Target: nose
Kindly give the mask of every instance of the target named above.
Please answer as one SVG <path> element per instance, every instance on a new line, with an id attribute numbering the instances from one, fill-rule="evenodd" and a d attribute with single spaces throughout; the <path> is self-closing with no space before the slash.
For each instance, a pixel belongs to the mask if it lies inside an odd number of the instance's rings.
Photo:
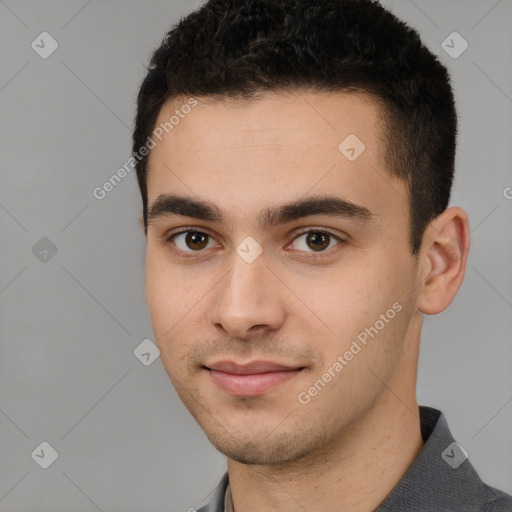
<path id="1" fill-rule="evenodd" d="M 249 264 L 235 253 L 231 268 L 216 288 L 217 297 L 210 313 L 210 323 L 217 329 L 222 330 L 224 335 L 228 335 L 235 338 L 245 339 L 265 331 L 277 330 L 284 324 L 286 313 L 283 295 L 285 291 L 283 285 L 266 265 L 263 255 L 253 262 Z"/>

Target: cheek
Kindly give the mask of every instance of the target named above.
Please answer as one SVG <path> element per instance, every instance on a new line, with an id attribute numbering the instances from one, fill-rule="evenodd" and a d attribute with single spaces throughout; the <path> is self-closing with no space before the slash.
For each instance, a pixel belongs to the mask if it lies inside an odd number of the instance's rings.
<path id="1" fill-rule="evenodd" d="M 180 365 L 187 354 L 188 343 L 200 336 L 195 326 L 199 326 L 199 316 L 203 302 L 199 301 L 205 292 L 204 277 L 199 276 L 188 270 L 171 264 L 163 250 L 148 247 L 146 258 L 146 299 L 152 323 L 156 343 L 161 352 L 161 359 L 166 369 L 181 370 Z"/>
<path id="2" fill-rule="evenodd" d="M 146 255 L 146 298 L 151 315 L 158 321 L 165 319 L 168 330 L 176 316 L 179 319 L 180 313 L 183 314 L 182 310 L 186 308 L 187 304 L 194 299 L 194 287 L 191 282 L 193 280 L 192 273 L 185 268 L 176 266 L 171 263 L 170 259 L 166 253 L 165 249 L 148 244 Z"/>
<path id="3" fill-rule="evenodd" d="M 162 250 L 154 250 L 148 246 L 146 258 L 146 299 L 157 344 L 161 351 L 168 350 L 170 345 L 169 341 L 176 337 L 177 332 L 183 323 L 186 323 L 186 312 L 192 308 L 187 304 L 193 299 L 186 296 L 191 294 L 190 287 L 186 285 L 186 278 L 184 270 L 178 272 L 169 262 Z"/>
<path id="4" fill-rule="evenodd" d="M 387 357 L 386 350 L 390 349 L 389 356 L 393 351 L 391 345 L 396 333 L 395 329 L 401 322 L 401 314 L 395 310 L 402 309 L 400 304 L 402 296 L 400 281 L 391 268 L 387 268 L 376 261 L 363 261 L 356 265 L 348 265 L 338 273 L 332 274 L 328 280 L 317 282 L 318 287 L 312 287 L 308 279 L 297 284 L 297 290 L 303 290 L 304 301 L 316 315 L 308 315 L 312 322 L 310 327 L 314 329 L 315 334 L 311 336 L 311 343 L 323 352 L 326 364 L 334 363 L 338 355 L 342 355 L 350 349 L 355 339 L 364 349 L 355 357 L 359 362 L 349 366 L 357 366 L 368 358 Z M 363 344 L 368 341 L 368 348 Z"/>
<path id="5" fill-rule="evenodd" d="M 345 337 L 350 336 L 351 329 L 355 328 L 366 319 L 372 317 L 375 309 L 379 309 L 376 290 L 379 285 L 377 273 L 373 272 L 370 267 L 353 267 L 344 269 L 340 272 L 331 274 L 328 279 L 317 281 L 316 285 L 308 280 L 304 281 L 299 286 L 303 286 L 305 301 L 326 325 L 338 336 Z"/>
<path id="6" fill-rule="evenodd" d="M 160 323 L 165 317 L 165 312 L 169 307 L 170 294 L 168 288 L 169 281 L 164 264 L 163 266 L 160 258 L 158 258 L 155 252 L 148 247 L 146 255 L 146 273 L 145 277 L 146 299 L 156 336 L 160 335 Z"/>

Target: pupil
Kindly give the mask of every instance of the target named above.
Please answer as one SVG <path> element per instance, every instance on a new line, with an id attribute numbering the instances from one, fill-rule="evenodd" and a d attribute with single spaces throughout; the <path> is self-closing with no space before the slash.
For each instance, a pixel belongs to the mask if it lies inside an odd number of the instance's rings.
<path id="1" fill-rule="evenodd" d="M 320 242 L 322 246 L 316 245 L 316 247 L 311 247 L 315 250 L 320 249 L 324 249 L 329 245 L 328 240 L 328 235 L 324 233 L 311 233 L 307 238 L 308 243 L 313 241 L 313 244 Z"/>

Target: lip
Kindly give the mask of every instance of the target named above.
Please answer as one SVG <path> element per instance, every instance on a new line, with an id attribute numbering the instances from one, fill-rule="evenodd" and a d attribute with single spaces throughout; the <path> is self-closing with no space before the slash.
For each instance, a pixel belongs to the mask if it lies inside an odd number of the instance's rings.
<path id="1" fill-rule="evenodd" d="M 252 397 L 262 395 L 276 386 L 289 380 L 298 375 L 305 367 L 289 366 L 271 361 L 254 361 L 244 364 L 238 364 L 232 361 L 220 361 L 205 366 L 214 383 L 224 391 L 233 396 L 238 397 Z"/>
<path id="2" fill-rule="evenodd" d="M 245 375 L 265 373 L 285 371 L 292 371 L 301 368 L 300 366 L 289 366 L 272 361 L 257 360 L 243 364 L 239 364 L 233 361 L 224 360 L 205 365 L 208 369 L 236 375 Z"/>

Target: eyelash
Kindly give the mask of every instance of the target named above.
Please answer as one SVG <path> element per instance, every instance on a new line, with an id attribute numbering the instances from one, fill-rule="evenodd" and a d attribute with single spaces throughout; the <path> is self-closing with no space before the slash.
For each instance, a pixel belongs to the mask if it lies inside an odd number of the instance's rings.
<path id="1" fill-rule="evenodd" d="M 304 257 L 307 259 L 320 259 L 330 254 L 337 247 L 345 243 L 345 240 L 327 230 L 319 229 L 305 228 L 304 230 L 299 232 L 290 243 L 293 243 L 296 239 L 305 234 L 314 233 L 325 234 L 335 239 L 338 243 L 337 245 L 327 250 L 318 253 L 306 251 L 307 256 Z M 205 235 L 211 239 L 215 238 L 203 231 L 198 230 L 197 228 L 188 227 L 174 233 L 165 239 L 165 245 L 172 243 L 174 238 L 181 234 L 188 233 L 195 233 Z M 184 258 L 196 258 L 197 254 L 201 254 L 205 250 L 193 251 L 185 251 L 178 249 L 174 251 L 177 252 Z M 303 250 L 298 252 L 304 252 Z"/>

